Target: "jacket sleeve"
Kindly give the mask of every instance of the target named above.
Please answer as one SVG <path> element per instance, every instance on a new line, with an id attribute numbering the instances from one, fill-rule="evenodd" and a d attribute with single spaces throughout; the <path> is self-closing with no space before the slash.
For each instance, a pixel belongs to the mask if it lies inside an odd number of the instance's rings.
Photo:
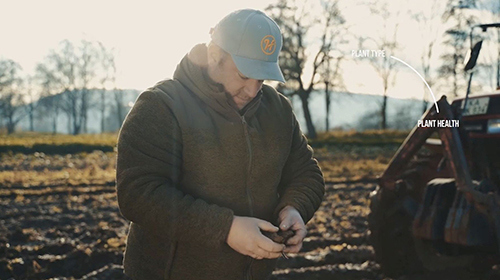
<path id="1" fill-rule="evenodd" d="M 183 193 L 179 185 L 182 165 L 182 139 L 180 127 L 172 111 L 168 105 L 168 96 L 162 92 L 151 90 L 142 93 L 138 98 L 134 106 L 128 115 L 119 133 L 116 175 L 118 203 L 122 215 L 151 233 L 181 241 L 202 243 L 213 246 L 217 246 L 226 241 L 233 218 L 233 210 L 217 206 Z"/>
<path id="2" fill-rule="evenodd" d="M 306 224 L 313 216 L 315 212 L 319 207 L 323 198 L 325 190 L 324 178 L 316 159 L 313 158 L 313 150 L 308 144 L 307 140 L 301 131 L 295 116 L 292 112 L 292 125 L 293 129 L 291 150 L 283 170 L 279 188 L 280 199 L 277 207 L 274 213 L 274 217 L 277 218 L 280 211 L 287 205 L 293 206 L 297 209 Z"/>

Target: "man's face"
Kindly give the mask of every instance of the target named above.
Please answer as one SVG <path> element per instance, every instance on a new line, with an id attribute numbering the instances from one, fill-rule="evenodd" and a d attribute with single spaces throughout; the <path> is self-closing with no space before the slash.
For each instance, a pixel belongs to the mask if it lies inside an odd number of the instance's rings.
<path id="1" fill-rule="evenodd" d="M 226 56 L 221 58 L 215 67 L 214 75 L 213 79 L 224 86 L 225 90 L 231 95 L 233 100 L 239 109 L 241 109 L 247 105 L 258 93 L 262 87 L 263 80 L 257 80 L 246 77 L 238 70 L 231 57 L 228 53 Z"/>

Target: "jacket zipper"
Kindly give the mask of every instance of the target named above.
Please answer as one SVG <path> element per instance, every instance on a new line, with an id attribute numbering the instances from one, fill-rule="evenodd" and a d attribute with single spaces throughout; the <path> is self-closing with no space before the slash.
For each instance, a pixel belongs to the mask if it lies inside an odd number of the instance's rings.
<path id="1" fill-rule="evenodd" d="M 249 156 L 249 161 L 247 170 L 247 174 L 245 182 L 245 186 L 249 207 L 250 213 L 251 218 L 254 216 L 253 205 L 251 194 L 248 183 L 251 173 L 251 167 L 253 158 L 252 157 L 252 148 L 251 141 L 248 128 L 248 125 L 245 118 L 246 112 L 247 112 L 258 104 L 257 99 L 252 100 L 250 107 L 241 116 L 238 111 L 235 111 L 241 118 L 242 123 L 244 131 L 245 138 L 247 143 L 247 147 Z M 248 257 L 250 259 L 245 276 L 246 280 L 252 280 L 251 273 L 251 268 L 254 258 Z"/>
<path id="2" fill-rule="evenodd" d="M 244 130 L 245 137 L 247 144 L 248 151 L 249 157 L 249 161 L 247 171 L 246 181 L 245 183 L 246 193 L 248 200 L 250 215 L 252 217 L 254 216 L 253 209 L 253 203 L 250 190 L 248 184 L 249 179 L 251 174 L 252 156 L 252 148 L 248 129 L 248 125 L 245 119 L 245 117 L 243 114 L 242 118 L 242 122 Z M 253 262 L 253 259 L 249 256 L 250 260 L 249 265 L 248 265 L 246 274 L 246 278 L 247 280 L 251 280 L 251 266 Z"/>
<path id="3" fill-rule="evenodd" d="M 248 129 L 248 125 L 246 121 L 244 115 L 242 118 L 242 122 L 244 130 L 245 138 L 247 143 L 247 147 L 249 156 L 249 161 L 247 170 L 246 183 L 245 181 L 246 192 L 248 200 L 249 206 L 250 214 L 253 218 L 253 202 L 251 196 L 250 190 L 248 186 L 248 180 L 251 174 L 252 154 L 252 148 L 249 135 Z"/>

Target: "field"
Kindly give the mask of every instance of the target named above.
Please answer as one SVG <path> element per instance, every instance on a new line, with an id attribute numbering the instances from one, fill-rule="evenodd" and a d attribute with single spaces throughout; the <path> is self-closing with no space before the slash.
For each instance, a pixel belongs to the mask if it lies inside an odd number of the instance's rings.
<path id="1" fill-rule="evenodd" d="M 47 135 L 26 135 L 0 138 L 0 145 L 7 151 L 0 155 L 0 279 L 128 279 L 123 275 L 121 261 L 129 222 L 120 215 L 116 200 L 114 179 L 115 155 L 112 148 L 116 135 L 99 136 L 97 140 L 89 136 L 56 137 Z M 290 255 L 289 259 L 280 258 L 272 280 L 297 279 L 388 279 L 375 261 L 373 247 L 368 243 L 369 232 L 367 222 L 369 193 L 376 188 L 375 178 L 382 172 L 406 134 L 391 132 L 386 133 L 372 132 L 361 134 L 350 132 L 340 132 L 330 135 L 322 135 L 313 145 L 327 182 L 327 189 L 324 201 L 308 226 L 309 234 L 300 253 Z M 86 140 L 95 146 L 108 148 L 86 153 Z M 37 145 L 44 145 L 46 152 L 35 152 L 23 153 L 19 151 L 33 149 Z M 57 146 L 64 146 L 73 152 L 61 154 L 55 153 Z M 430 279 L 428 275 L 408 277 L 402 279 Z M 441 276 L 435 279 L 445 279 Z"/>

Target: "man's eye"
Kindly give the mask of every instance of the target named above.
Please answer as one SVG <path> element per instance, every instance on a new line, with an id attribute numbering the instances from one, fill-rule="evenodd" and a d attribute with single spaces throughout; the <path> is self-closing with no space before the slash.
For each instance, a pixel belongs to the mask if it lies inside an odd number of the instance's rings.
<path id="1" fill-rule="evenodd" d="M 243 80 L 247 80 L 250 78 L 240 75 L 242 74 L 238 74 L 241 79 Z"/>

